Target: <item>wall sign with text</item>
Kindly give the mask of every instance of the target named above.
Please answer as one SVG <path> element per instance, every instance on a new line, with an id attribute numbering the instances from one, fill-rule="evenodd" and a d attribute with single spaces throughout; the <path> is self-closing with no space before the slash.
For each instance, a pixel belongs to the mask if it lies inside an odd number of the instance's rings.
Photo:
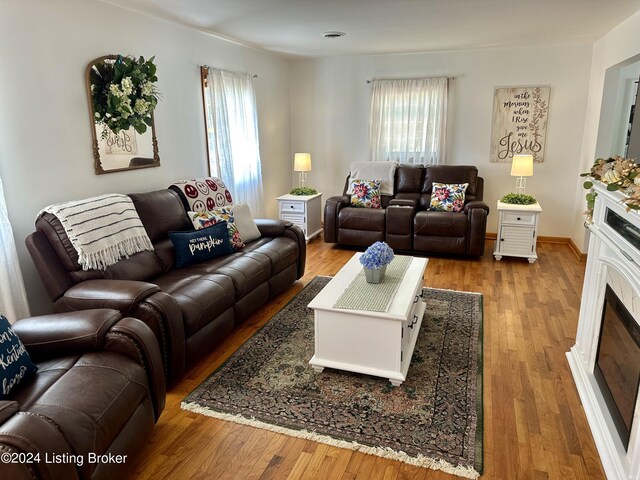
<path id="1" fill-rule="evenodd" d="M 493 117 L 491 139 L 491 162 L 511 162 L 513 155 L 520 154 L 532 154 L 535 162 L 540 163 L 544 160 L 547 120 L 549 108 L 550 86 L 535 86 L 533 87 L 520 87 L 496 88 L 494 95 Z"/>

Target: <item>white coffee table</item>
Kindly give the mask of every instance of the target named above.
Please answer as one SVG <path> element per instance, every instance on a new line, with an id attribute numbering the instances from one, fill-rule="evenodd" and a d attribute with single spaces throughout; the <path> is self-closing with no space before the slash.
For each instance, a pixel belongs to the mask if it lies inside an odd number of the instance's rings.
<path id="1" fill-rule="evenodd" d="M 359 258 L 363 253 L 356 253 L 312 301 L 307 305 L 314 310 L 315 334 L 315 354 L 308 363 L 319 373 L 326 367 L 388 378 L 393 386 L 399 386 L 406 378 L 425 308 L 421 295 L 422 282 L 428 259 L 413 257 L 387 312 L 376 312 L 333 308 L 336 301 L 362 269 Z"/>

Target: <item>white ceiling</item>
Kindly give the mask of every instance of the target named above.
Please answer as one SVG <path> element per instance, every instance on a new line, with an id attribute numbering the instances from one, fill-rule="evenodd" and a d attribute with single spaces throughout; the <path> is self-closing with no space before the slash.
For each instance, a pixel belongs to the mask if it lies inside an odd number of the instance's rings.
<path id="1" fill-rule="evenodd" d="M 640 0 L 103 0 L 109 3 L 187 25 L 240 43 L 294 56 L 311 57 L 338 55 L 422 52 L 495 47 L 532 46 L 590 42 L 602 36 L 623 20 L 640 9 Z M 342 31 L 347 35 L 339 39 L 326 39 L 321 35 L 327 31 Z"/>

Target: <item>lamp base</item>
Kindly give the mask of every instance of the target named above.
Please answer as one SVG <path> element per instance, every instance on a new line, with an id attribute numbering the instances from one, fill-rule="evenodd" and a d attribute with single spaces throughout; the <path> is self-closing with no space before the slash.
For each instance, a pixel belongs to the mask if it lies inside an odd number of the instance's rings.
<path id="1" fill-rule="evenodd" d="M 304 187 L 307 177 L 307 172 L 302 171 L 300 172 L 299 173 L 299 185 L 300 187 Z"/>
<path id="2" fill-rule="evenodd" d="M 516 179 L 516 193 L 523 194 L 525 193 L 526 183 L 526 178 L 522 176 L 520 176 L 520 177 Z"/>

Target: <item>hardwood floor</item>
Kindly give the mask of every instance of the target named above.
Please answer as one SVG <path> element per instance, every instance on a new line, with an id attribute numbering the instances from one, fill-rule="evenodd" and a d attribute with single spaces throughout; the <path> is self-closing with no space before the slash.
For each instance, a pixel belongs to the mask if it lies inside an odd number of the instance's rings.
<path id="1" fill-rule="evenodd" d="M 497 263 L 491 255 L 493 242 L 488 240 L 484 257 L 480 261 L 430 257 L 425 286 L 484 293 L 484 479 L 605 479 L 604 474 L 564 355 L 574 343 L 585 264 L 576 257 L 568 245 L 541 243 L 538 247 L 539 261 L 531 265 L 525 259 L 506 258 Z M 132 478 L 211 479 L 383 479 L 454 479 L 458 477 L 397 462 L 223 421 L 180 410 L 180 401 L 282 307 L 316 275 L 334 275 L 352 254 L 354 250 L 339 249 L 316 239 L 308 244 L 306 276 L 289 290 L 248 320 L 168 393 L 167 405 L 148 443 L 139 447 L 144 451 L 133 469 Z"/>

